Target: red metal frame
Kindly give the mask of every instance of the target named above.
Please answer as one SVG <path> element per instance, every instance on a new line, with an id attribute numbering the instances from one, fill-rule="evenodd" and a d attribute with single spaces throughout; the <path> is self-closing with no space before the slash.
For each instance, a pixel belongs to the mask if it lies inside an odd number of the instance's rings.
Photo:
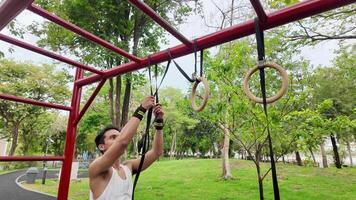
<path id="1" fill-rule="evenodd" d="M 64 159 L 64 157 L 62 156 L 0 156 L 0 162 L 18 161 L 63 161 Z"/>
<path id="2" fill-rule="evenodd" d="M 29 104 L 46 107 L 70 111 L 72 110 L 72 108 L 67 106 L 59 105 L 56 104 L 43 102 L 30 99 L 18 97 L 10 95 L 4 94 L 0 94 L 0 99 L 1 99 L 18 102 Z"/>
<path id="3" fill-rule="evenodd" d="M 9 1 L 4 1 L 0 6 L 1 6 L 0 9 L 0 31 L 11 21 L 35 0 L 7 0 Z"/>
<path id="4" fill-rule="evenodd" d="M 31 4 L 27 9 L 34 13 L 35 13 L 57 24 L 82 36 L 87 39 L 96 43 L 104 47 L 132 60 L 136 62 L 140 62 L 141 60 L 135 56 L 123 50 L 104 40 L 82 29 L 77 26 L 58 17 L 39 7 L 35 5 Z"/>
<path id="5" fill-rule="evenodd" d="M 64 156 L 65 158 L 63 162 L 61 174 L 58 191 L 58 200 L 67 200 L 70 182 L 71 168 L 74 155 L 75 151 L 76 137 L 77 126 L 72 123 L 77 117 L 80 106 L 80 103 L 82 87 L 75 84 L 74 83 L 73 90 L 72 100 L 71 104 L 72 110 L 70 113 L 68 121 L 66 138 L 64 152 Z M 77 67 L 75 77 L 75 81 L 83 77 L 83 70 Z"/>
<path id="6" fill-rule="evenodd" d="M 147 15 L 153 19 L 155 21 L 162 27 L 174 36 L 183 43 L 188 46 L 194 45 L 192 44 L 194 43 L 190 41 L 184 36 L 174 28 L 164 19 L 160 16 L 150 7 L 142 1 L 138 0 L 129 0 L 129 2 L 145 13 Z"/>
<path id="7" fill-rule="evenodd" d="M 106 80 L 107 79 L 102 79 L 96 88 L 93 93 L 90 97 L 87 102 L 82 109 L 77 117 L 73 123 L 74 127 L 75 126 L 78 124 L 82 117 L 85 113 L 86 111 L 89 107 L 97 95 L 104 84 L 105 84 Z"/>
<path id="8" fill-rule="evenodd" d="M 21 41 L 2 34 L 0 34 L 0 40 L 7 42 L 12 44 L 29 50 L 43 55 L 54 59 L 60 61 L 67 63 L 67 64 L 75 66 L 86 70 L 97 74 L 101 75 L 104 73 L 103 72 L 92 67 L 87 66 L 75 61 L 69 59 L 62 56 L 43 49 L 32 45 Z"/>
<path id="9" fill-rule="evenodd" d="M 4 94 L 0 94 L 0 99 L 8 100 L 70 111 L 67 128 L 67 132 L 65 144 L 64 156 L 50 156 L 46 157 L 32 156 L 28 156 L 20 157 L 16 156 L 8 157 L 1 156 L 0 161 L 24 161 L 47 160 L 59 160 L 63 161 L 62 170 L 58 192 L 58 200 L 67 200 L 70 182 L 71 166 L 75 150 L 77 124 L 91 104 L 104 84 L 106 79 L 132 71 L 147 67 L 148 63 L 148 56 L 144 58 L 139 58 L 130 54 L 102 39 L 60 18 L 37 6 L 32 4 L 33 0 L 7 0 L 0 5 L 0 30 L 4 27 L 25 8 L 37 14 L 42 16 L 55 23 L 80 35 L 87 39 L 105 47 L 132 60 L 132 61 L 108 70 L 101 71 L 96 69 L 71 60 L 56 54 L 1 34 L 0 39 L 10 43 L 64 62 L 77 67 L 74 83 L 71 107 L 36 101 Z M 269 14 L 266 14 L 259 0 L 250 0 L 253 7 L 257 15 L 261 20 L 263 30 L 270 29 L 276 27 L 324 12 L 330 10 L 350 4 L 355 2 L 356 0 L 313 0 L 305 1 Z M 253 19 L 245 22 L 225 29 L 199 38 L 197 40 L 197 51 L 225 43 L 254 33 L 254 24 Z M 149 7 L 141 1 L 137 0 L 128 0 L 134 5 L 145 13 L 183 43 L 169 49 L 173 59 L 179 57 L 192 53 L 195 49 L 192 47 L 193 41 L 188 40 Z M 101 81 L 81 111 L 79 113 L 82 86 Z M 166 50 L 155 53 L 151 55 L 151 64 L 155 64 L 167 61 L 171 58 Z M 83 79 L 83 69 L 96 73 Z"/>
<path id="10" fill-rule="evenodd" d="M 308 1 L 305 1 L 273 13 L 267 15 L 268 19 L 262 26 L 264 30 L 270 29 L 279 26 L 311 16 L 355 2 L 355 0 L 312 0 Z M 248 21 L 202 37 L 197 39 L 197 50 L 205 49 L 247 36 L 255 33 L 253 20 Z M 148 56 L 140 63 L 130 62 L 104 71 L 104 78 L 110 78 L 125 73 L 141 69 L 147 67 L 148 61 Z M 193 52 L 194 49 L 183 44 L 170 48 L 172 58 L 175 58 L 187 55 Z M 150 55 L 152 65 L 170 60 L 171 58 L 166 50 Z M 77 83 L 75 84 L 84 85 L 90 84 L 98 81 L 102 78 L 97 75 L 93 75 L 75 82 Z"/>

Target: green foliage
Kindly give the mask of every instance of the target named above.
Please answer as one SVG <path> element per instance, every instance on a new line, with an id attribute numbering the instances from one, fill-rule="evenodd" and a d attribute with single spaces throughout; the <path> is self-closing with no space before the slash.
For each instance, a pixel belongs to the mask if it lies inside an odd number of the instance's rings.
<path id="1" fill-rule="evenodd" d="M 321 130 L 325 129 L 326 123 L 327 123 L 318 112 L 313 111 L 309 109 L 298 111 L 294 111 L 283 117 L 281 124 L 283 130 L 285 130 L 285 137 L 289 138 L 290 141 L 294 141 L 290 145 L 287 153 L 291 153 L 295 151 L 302 151 L 306 153 L 309 149 L 313 150 L 317 148 L 319 144 L 323 141 L 323 137 L 326 134 Z"/>
<path id="2" fill-rule="evenodd" d="M 328 109 L 321 111 L 324 112 L 328 112 L 329 117 L 333 118 L 340 114 L 347 115 L 351 115 L 356 105 L 354 99 L 356 99 L 356 73 L 354 69 L 354 64 L 356 61 L 356 55 L 352 52 L 355 50 L 355 46 L 350 47 L 342 47 L 339 52 L 339 54 L 333 62 L 333 67 L 319 68 L 315 71 L 312 78 L 313 80 L 311 87 L 313 88 L 313 101 L 317 104 L 328 104 L 323 106 L 329 105 Z M 326 100 L 329 102 L 324 102 Z"/>
<path id="3" fill-rule="evenodd" d="M 29 63 L 17 63 L 11 60 L 6 60 L 4 59 L 0 61 L 1 68 L 0 69 L 1 80 L 0 91 L 3 93 L 30 98 L 41 101 L 46 100 L 50 102 L 67 103 L 69 94 L 67 83 L 70 77 L 67 72 L 63 71 L 57 71 L 54 66 L 48 65 L 43 65 L 39 67 Z"/>
<path id="4" fill-rule="evenodd" d="M 53 113 L 50 117 L 50 124 L 45 131 L 43 142 L 47 144 L 48 146 L 48 152 L 49 154 L 58 155 L 63 155 L 64 153 L 64 146 L 66 135 L 67 126 L 68 122 L 68 116 L 64 115 L 64 116 L 58 113 Z M 45 148 L 45 144 L 43 144 L 42 147 Z"/>
<path id="5" fill-rule="evenodd" d="M 57 71 L 55 66 L 49 65 L 36 66 L 30 63 L 17 63 L 11 60 L 2 59 L 0 62 L 0 93 L 3 93 L 20 97 L 41 101 L 62 104 L 68 103 L 69 98 L 68 81 L 70 77 L 66 71 Z M 23 153 L 26 153 L 30 145 L 36 146 L 37 141 L 35 135 L 40 132 L 47 122 L 43 118 L 46 111 L 45 107 L 33 106 L 28 104 L 16 103 L 10 101 L 0 100 L 0 117 L 3 122 L 2 127 L 5 131 L 3 132 L 7 138 L 12 139 L 11 155 L 15 151 L 17 143 L 17 137 L 20 129 L 20 134 L 22 134 L 23 146 Z M 39 150 L 36 147 L 34 151 Z"/>
<path id="6" fill-rule="evenodd" d="M 45 139 L 47 139 L 47 135 L 51 134 L 48 128 L 54 123 L 55 123 L 51 118 L 51 113 L 47 112 L 45 112 L 41 114 L 40 115 L 29 118 L 24 119 L 20 128 L 21 135 L 20 136 L 20 146 L 19 150 L 21 151 L 21 155 L 31 155 L 36 154 L 40 152 L 45 154 L 46 148 L 46 144 L 49 145 L 51 144 Z"/>
<path id="7" fill-rule="evenodd" d="M 107 82 L 96 97 L 94 101 L 81 120 L 78 126 L 77 141 L 77 145 L 76 145 L 78 153 L 88 152 L 92 154 L 96 152 L 96 148 L 94 140 L 99 130 L 106 125 L 111 124 L 111 120 L 108 114 L 109 105 L 107 95 L 109 86 Z M 91 87 L 85 92 L 81 105 L 84 106 L 88 99 L 95 89 L 95 87 Z"/>
<path id="8" fill-rule="evenodd" d="M 295 31 L 288 26 L 275 30 L 266 32 L 266 58 L 281 65 L 288 71 L 290 84 L 287 94 L 277 102 L 269 106 L 269 119 L 275 151 L 278 156 L 298 150 L 316 149 L 324 137 L 332 133 L 338 136 L 339 142 L 347 142 L 355 138 L 355 125 L 356 73 L 354 69 L 355 57 L 355 46 L 341 46 L 338 55 L 331 66 L 312 69 L 308 61 L 298 57 L 300 45 L 305 45 L 305 40 L 295 44 L 285 39 L 290 34 L 299 34 L 300 30 Z M 256 64 L 256 52 L 254 39 L 248 38 L 222 45 L 215 56 L 205 50 L 205 70 L 210 86 L 210 98 L 207 106 L 203 112 L 197 114 L 191 110 L 190 103 L 181 91 L 171 88 L 160 90 L 161 101 L 166 112 L 165 139 L 165 152 L 170 151 L 174 133 L 177 138 L 177 152 L 195 152 L 208 153 L 221 147 L 222 135 L 218 124 L 222 124 L 230 130 L 234 141 L 233 150 L 241 149 L 241 144 L 237 145 L 236 139 L 262 149 L 262 154 L 268 154 L 265 142 L 266 133 L 265 128 L 266 119 L 260 106 L 247 99 L 241 88 L 244 75 L 247 70 Z M 86 0 L 44 1 L 35 1 L 44 8 L 127 51 L 143 56 L 159 49 L 159 43 L 163 41 L 164 31 L 126 1 L 90 1 Z M 33 153 L 44 151 L 38 146 L 43 146 L 47 137 L 55 141 L 50 145 L 49 152 L 58 155 L 62 154 L 67 122 L 65 117 L 57 113 L 51 113 L 38 107 L 8 102 L 0 101 L 3 122 L 0 127 L 1 131 L 10 136 L 11 128 L 21 120 L 20 133 L 20 151 Z M 44 101 L 68 104 L 69 94 L 67 87 L 68 76 L 67 72 L 57 72 L 53 66 L 44 65 L 40 68 L 28 63 L 19 64 L 9 60 L 1 60 L 0 77 L 0 92 Z M 119 65 L 128 61 L 56 25 L 47 22 L 43 24 L 34 24 L 28 27 L 31 32 L 40 37 L 38 44 L 60 52 L 64 52 L 80 57 L 83 62 L 103 69 Z M 108 96 L 109 87 L 107 82 L 80 123 L 77 136 L 77 152 L 96 152 L 94 138 L 99 128 L 112 121 L 107 113 L 109 109 Z M 150 0 L 145 2 L 175 26 L 182 22 L 189 13 L 199 11 L 199 1 L 195 7 L 191 2 L 179 0 L 171 1 Z M 354 4 L 305 21 L 310 25 L 313 32 L 318 32 L 322 18 L 330 18 L 334 25 L 342 28 L 331 28 L 325 31 L 340 31 L 345 32 L 353 17 L 348 11 L 354 9 Z M 133 81 L 131 98 L 132 109 L 139 105 L 141 99 L 148 94 L 147 81 L 143 72 L 137 72 L 129 75 L 123 79 L 122 86 L 128 81 Z M 272 96 L 280 87 L 280 78 L 274 70 L 266 69 L 267 89 L 268 96 Z M 296 0 L 268 0 L 268 5 L 273 9 L 287 6 L 300 1 Z M 256 96 L 261 96 L 257 72 L 250 81 L 250 88 Z M 9 25 L 12 33 L 20 37 L 25 33 L 13 23 Z M 89 88 L 84 95 L 86 100 L 95 88 Z M 132 45 L 136 37 L 139 48 L 135 50 Z M 141 126 L 138 138 L 145 126 Z"/>
<path id="9" fill-rule="evenodd" d="M 187 103 L 183 94 L 179 89 L 169 87 L 164 89 L 160 90 L 159 94 L 160 96 L 160 100 L 165 110 L 165 126 L 164 130 L 165 136 L 165 152 L 171 151 L 170 148 L 175 134 L 177 147 L 176 151 L 181 152 L 185 152 L 189 150 L 195 152 L 197 149 L 195 145 L 197 141 L 196 140 L 196 132 L 193 131 L 194 127 L 199 123 L 198 119 L 191 118 L 185 111 L 181 104 Z"/>
<path id="10" fill-rule="evenodd" d="M 355 39 L 355 31 L 354 27 L 355 15 L 354 15 L 356 6 L 354 4 L 350 4 L 345 6 L 303 19 L 296 22 L 284 25 L 289 27 L 289 31 L 284 36 L 288 42 L 288 43 L 300 46 L 315 45 L 325 41 L 337 40 L 340 44 L 341 43 L 347 44 L 349 39 Z M 297 0 L 268 0 L 266 5 L 266 9 L 270 8 L 273 9 L 282 9 L 293 4 L 303 1 Z"/>
<path id="11" fill-rule="evenodd" d="M 211 95 L 208 106 L 202 114 L 213 123 L 221 123 L 228 127 L 232 134 L 232 138 L 240 148 L 244 146 L 244 150 L 248 149 L 252 154 L 262 149 L 262 154 L 268 154 L 266 143 L 266 139 L 267 133 L 265 125 L 266 121 L 263 111 L 261 107 L 250 101 L 246 96 L 242 90 L 243 77 L 248 69 L 256 64 L 256 51 L 253 47 L 252 41 L 248 39 L 244 39 L 222 46 L 217 55 L 211 58 L 207 57 L 206 69 L 206 73 L 209 80 Z M 270 127 L 274 144 L 275 152 L 279 155 L 289 152 L 290 146 L 289 144 L 296 139 L 289 134 L 290 127 L 284 129 L 281 125 L 282 121 L 282 117 L 296 109 L 301 109 L 307 106 L 308 91 L 304 85 L 308 77 L 307 63 L 304 59 L 297 60 L 293 57 L 299 52 L 298 48 L 284 43 L 283 36 L 287 30 L 280 29 L 280 30 L 266 34 L 265 42 L 266 50 L 266 57 L 268 61 L 272 61 L 284 67 L 288 72 L 290 79 L 290 84 L 286 95 L 276 103 L 268 107 Z M 278 74 L 274 70 L 266 69 L 266 84 L 267 96 L 272 96 L 280 87 L 281 82 Z M 261 96 L 259 79 L 257 73 L 251 77 L 249 84 L 252 92 L 257 96 Z"/>
<path id="12" fill-rule="evenodd" d="M 155 52 L 159 50 L 159 44 L 164 42 L 164 30 L 142 12 L 133 6 L 127 1 L 119 1 L 115 0 L 101 1 L 77 0 L 74 1 L 66 0 L 64 1 L 36 1 L 40 6 L 68 21 L 128 52 L 141 57 L 145 56 L 150 52 Z M 50 49 L 79 57 L 83 63 L 89 64 L 102 69 L 106 69 L 118 66 L 129 60 L 112 52 L 50 22 L 46 22 L 42 24 L 35 23 L 28 27 L 28 30 L 40 38 L 38 42 L 39 45 L 49 47 Z M 127 73 L 118 86 L 105 86 L 103 90 L 105 94 L 101 93 L 98 103 L 91 106 L 95 109 L 90 109 L 83 119 L 79 129 L 78 140 L 79 144 L 77 145 L 79 152 L 86 151 L 92 151 L 95 149 L 92 143 L 94 137 L 97 131 L 102 125 L 111 122 L 107 114 L 110 109 L 108 103 L 116 98 L 123 99 L 124 95 L 126 100 L 131 98 L 131 88 L 135 90 L 141 87 L 146 81 L 142 72 L 137 73 Z M 172 1 L 154 0 L 144 1 L 156 12 L 161 16 L 169 21 L 173 25 L 178 25 L 191 13 L 197 11 L 192 8 L 200 7 L 197 0 L 194 4 L 189 1 L 178 0 Z M 116 111 L 110 118 L 125 118 L 131 100 L 127 101 L 122 101 L 122 112 L 121 107 L 117 109 L 123 114 L 119 117 Z M 111 92 L 112 95 L 108 99 L 104 96 Z M 88 72 L 86 76 L 91 75 Z"/>
<path id="13" fill-rule="evenodd" d="M 304 43 L 315 44 L 320 41 L 329 40 L 337 40 L 341 43 L 348 43 L 348 39 L 355 39 L 355 33 L 353 25 L 355 19 L 354 14 L 356 6 L 353 4 L 346 6 L 312 17 L 310 20 L 305 20 L 304 27 L 305 29 L 309 30 L 309 40 L 305 40 Z M 321 26 L 325 26 L 330 27 L 327 29 L 322 29 Z M 299 30 L 300 32 L 303 30 Z"/>
<path id="14" fill-rule="evenodd" d="M 283 8 L 287 6 L 291 6 L 289 5 L 294 4 L 300 2 L 300 0 L 269 0 L 267 1 L 269 6 L 273 8 Z"/>

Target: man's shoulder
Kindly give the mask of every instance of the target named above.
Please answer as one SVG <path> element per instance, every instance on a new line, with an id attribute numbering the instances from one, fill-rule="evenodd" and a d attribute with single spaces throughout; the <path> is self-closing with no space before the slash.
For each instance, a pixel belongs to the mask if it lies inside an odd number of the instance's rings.
<path id="1" fill-rule="evenodd" d="M 95 167 L 95 164 L 97 161 L 101 156 L 100 156 L 96 158 L 89 164 L 89 169 L 88 167 L 89 171 L 94 165 Z"/>
<path id="2" fill-rule="evenodd" d="M 104 177 L 109 173 L 110 169 L 108 169 L 99 173 L 97 173 L 97 171 L 100 167 L 100 163 L 97 163 L 98 159 L 102 156 L 99 156 L 90 163 L 88 168 L 89 178 L 92 178 L 100 176 L 104 176 Z"/>
<path id="3" fill-rule="evenodd" d="M 133 165 L 132 164 L 133 160 L 126 160 L 121 164 L 123 165 L 127 167 L 128 167 L 131 172 L 133 171 L 132 168 Z"/>

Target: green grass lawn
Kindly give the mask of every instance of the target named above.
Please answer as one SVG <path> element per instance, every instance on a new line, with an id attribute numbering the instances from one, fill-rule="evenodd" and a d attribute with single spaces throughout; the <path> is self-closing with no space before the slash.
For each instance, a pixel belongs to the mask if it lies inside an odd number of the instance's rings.
<path id="1" fill-rule="evenodd" d="M 232 173 L 235 179 L 226 181 L 220 178 L 221 170 L 221 160 L 173 160 L 171 161 L 160 161 L 155 163 L 146 171 L 141 174 L 135 195 L 137 199 L 146 200 L 160 199 L 175 200 L 226 200 L 239 199 L 244 200 L 259 199 L 259 195 L 256 171 L 253 163 L 249 161 L 231 160 Z M 356 200 L 356 168 L 344 168 L 340 170 L 333 168 L 324 169 L 312 167 L 300 167 L 292 165 L 277 164 L 277 170 L 280 189 L 281 199 L 300 200 L 312 199 L 333 200 Z M 71 182 L 69 198 L 73 200 L 84 200 L 88 199 L 89 190 L 88 185 L 88 179 Z M 27 187 L 56 195 L 58 186 L 58 181 L 47 181 L 46 186 L 41 186 L 39 181 L 34 185 L 24 185 Z M 265 199 L 273 199 L 273 191 L 270 173 L 264 182 L 264 187 Z M 263 164 L 263 169 L 266 170 L 270 163 Z"/>

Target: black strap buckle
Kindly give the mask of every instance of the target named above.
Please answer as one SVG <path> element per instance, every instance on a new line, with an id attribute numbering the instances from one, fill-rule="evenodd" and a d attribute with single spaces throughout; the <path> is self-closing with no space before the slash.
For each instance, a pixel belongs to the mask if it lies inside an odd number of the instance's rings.
<path id="1" fill-rule="evenodd" d="M 258 60 L 258 63 L 257 64 L 259 69 L 264 69 L 265 67 L 265 60 Z"/>
<path id="2" fill-rule="evenodd" d="M 197 81 L 197 73 L 195 72 L 193 73 L 192 74 L 192 80 Z"/>

